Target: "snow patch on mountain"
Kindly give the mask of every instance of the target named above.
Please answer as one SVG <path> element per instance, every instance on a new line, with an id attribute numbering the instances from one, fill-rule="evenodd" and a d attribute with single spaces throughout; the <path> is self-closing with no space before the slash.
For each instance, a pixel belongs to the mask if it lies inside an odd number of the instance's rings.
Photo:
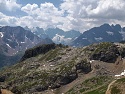
<path id="1" fill-rule="evenodd" d="M 54 36 L 52 40 L 56 43 L 59 44 L 60 43 L 67 44 L 71 42 L 72 38 L 65 38 L 65 36 L 62 36 L 58 34 L 56 34 L 55 37 Z"/>
<path id="2" fill-rule="evenodd" d="M 125 40 L 125 32 L 123 31 L 118 32 L 122 35 L 123 40 Z"/>
<path id="3" fill-rule="evenodd" d="M 8 44 L 5 44 L 10 48 L 12 47 Z"/>
<path id="4" fill-rule="evenodd" d="M 4 34 L 3 36 L 3 32 L 0 32 L 1 38 L 3 38 Z"/>
<path id="5" fill-rule="evenodd" d="M 21 42 L 22 44 L 26 42 Z"/>
<path id="6" fill-rule="evenodd" d="M 109 34 L 107 35 L 114 35 L 114 33 L 110 31 L 105 31 Z"/>
<path id="7" fill-rule="evenodd" d="M 87 40 L 87 38 L 82 38 L 83 40 Z"/>
<path id="8" fill-rule="evenodd" d="M 104 38 L 101 37 L 97 38 L 95 37 L 96 42 L 97 41 L 100 41 Z"/>
<path id="9" fill-rule="evenodd" d="M 7 39 L 9 41 L 13 41 L 11 39 Z"/>

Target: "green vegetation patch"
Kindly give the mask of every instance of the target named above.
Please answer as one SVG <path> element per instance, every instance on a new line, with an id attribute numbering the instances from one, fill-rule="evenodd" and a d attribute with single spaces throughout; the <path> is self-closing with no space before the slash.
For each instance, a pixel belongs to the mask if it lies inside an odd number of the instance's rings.
<path id="1" fill-rule="evenodd" d="M 53 59 L 57 56 L 58 56 L 59 52 L 60 49 L 61 51 L 61 48 L 57 48 L 57 49 L 52 50 L 48 53 L 47 54 L 46 61 Z"/>
<path id="2" fill-rule="evenodd" d="M 86 80 L 82 82 L 84 83 L 82 83 L 77 85 L 68 91 L 66 94 L 82 94 L 87 91 L 92 90 L 92 91 L 85 94 L 105 94 L 105 92 L 110 81 L 111 81 L 111 77 L 105 76 L 97 76 L 99 77 L 94 77 Z"/>
<path id="3" fill-rule="evenodd" d="M 120 78 L 122 79 L 119 79 L 115 82 L 111 88 L 111 94 L 122 94 L 124 87 L 125 82 L 125 78 Z"/>
<path id="4" fill-rule="evenodd" d="M 43 55 L 41 55 L 41 59 L 40 57 L 39 61 L 43 61 L 43 60 L 47 61 L 55 59 L 57 56 L 62 55 L 58 52 L 64 48 L 57 47 L 56 49 L 51 50 Z"/>
<path id="5" fill-rule="evenodd" d="M 108 81 L 109 79 L 109 77 L 105 76 L 100 76 L 98 77 L 94 77 L 90 79 L 84 81 L 83 84 L 85 84 L 87 86 L 92 86 L 90 85 L 94 84 L 94 86 L 102 85 L 103 83 Z"/>
<path id="6" fill-rule="evenodd" d="M 125 82 L 125 78 L 120 78 L 122 79 L 118 79 L 116 82 L 116 83 L 119 82 Z"/>
<path id="7" fill-rule="evenodd" d="M 108 85 L 104 85 L 106 86 L 103 86 L 99 88 L 86 93 L 84 94 L 105 94 L 105 93 L 107 89 Z"/>
<path id="8" fill-rule="evenodd" d="M 94 53 L 97 53 L 101 51 L 105 51 L 106 50 L 110 48 L 108 47 L 110 47 L 114 44 L 107 42 L 101 42 L 103 43 L 98 43 L 100 44 L 96 45 L 96 50 L 95 48 Z"/>
<path id="9" fill-rule="evenodd" d="M 20 90 L 24 90 L 29 89 L 33 86 L 37 84 L 37 82 L 25 82 L 19 86 L 18 89 Z"/>
<path id="10" fill-rule="evenodd" d="M 111 89 L 111 94 L 121 94 L 120 89 L 119 90 L 117 86 L 113 86 Z"/>

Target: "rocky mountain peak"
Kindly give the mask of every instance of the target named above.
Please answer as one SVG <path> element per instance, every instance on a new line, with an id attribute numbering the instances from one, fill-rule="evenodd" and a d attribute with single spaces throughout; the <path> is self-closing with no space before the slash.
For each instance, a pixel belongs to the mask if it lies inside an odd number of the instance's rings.
<path id="1" fill-rule="evenodd" d="M 46 39 L 42 39 L 38 37 L 39 36 L 33 34 L 31 31 L 27 30 L 26 30 L 23 28 L 19 26 L 15 27 L 5 26 L 1 28 L 0 29 L 1 39 L 1 43 L 0 45 L 6 45 L 8 49 L 8 54 L 13 54 L 18 52 L 16 51 L 25 51 L 27 49 L 32 47 L 41 42 L 41 45 L 43 41 L 43 44 L 47 43 L 48 39 L 47 42 Z M 46 42 L 44 42 L 45 40 Z"/>
<path id="2" fill-rule="evenodd" d="M 4 26 L 0 28 L 0 63 L 1 61 L 0 67 L 3 67 L 4 66 L 13 64 L 19 60 L 24 52 L 29 48 L 31 48 L 37 45 L 46 44 L 53 43 L 51 39 L 45 38 L 41 38 L 34 34 L 29 30 L 26 30 L 22 27 L 18 26 L 14 27 L 8 26 Z"/>
<path id="3" fill-rule="evenodd" d="M 108 24 L 104 24 L 99 27 L 95 27 L 91 29 L 86 31 L 71 43 L 73 44 L 71 45 L 76 46 L 84 46 L 95 43 L 104 42 L 119 42 L 125 39 L 124 28 L 123 28 L 118 24 L 109 26 L 111 25 Z"/>

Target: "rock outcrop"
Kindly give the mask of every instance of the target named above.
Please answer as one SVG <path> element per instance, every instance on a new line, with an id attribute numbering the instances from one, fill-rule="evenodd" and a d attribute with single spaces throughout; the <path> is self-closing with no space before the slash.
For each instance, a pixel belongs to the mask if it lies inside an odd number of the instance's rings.
<path id="1" fill-rule="evenodd" d="M 116 60 L 120 54 L 119 50 L 118 49 L 117 45 L 113 44 L 114 43 L 102 42 L 104 43 L 95 44 L 91 46 L 90 46 L 87 48 L 86 49 L 90 51 L 91 51 L 90 56 L 89 56 L 91 60 L 100 60 L 100 61 L 112 63 L 116 61 Z"/>
<path id="2" fill-rule="evenodd" d="M 26 50 L 24 55 L 21 60 L 22 61 L 26 60 L 28 58 L 34 57 L 40 54 L 44 54 L 52 49 L 55 49 L 56 48 L 56 44 L 43 44 L 45 45 L 37 46 L 36 47 Z"/>

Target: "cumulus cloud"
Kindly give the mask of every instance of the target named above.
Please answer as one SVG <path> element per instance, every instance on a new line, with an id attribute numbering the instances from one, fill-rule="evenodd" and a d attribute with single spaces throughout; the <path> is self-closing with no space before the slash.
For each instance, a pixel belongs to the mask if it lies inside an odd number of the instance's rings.
<path id="1" fill-rule="evenodd" d="M 121 21 L 124 17 L 125 16 L 125 12 L 123 12 L 125 8 L 125 1 L 123 0 L 101 0 L 98 2 L 98 6 L 94 9 L 91 8 L 87 11 L 89 16 L 92 17 L 90 16 L 94 17 L 99 18 L 97 17 L 103 18 L 112 19 L 116 19 L 120 20 L 121 17 Z"/>
<path id="2" fill-rule="evenodd" d="M 27 14 L 34 19 L 31 20 L 30 18 L 31 22 L 30 20 L 29 23 L 34 24 L 32 25 L 33 27 L 35 23 L 35 27 L 36 25 L 45 28 L 43 29 L 50 27 L 55 27 L 59 24 L 63 22 L 64 18 L 63 17 L 63 13 L 64 15 L 63 11 L 62 11 L 57 8 L 51 3 L 42 3 L 42 5 L 41 3 L 39 7 L 37 4 L 28 4 L 20 9 L 22 10 L 22 11 L 27 13 Z"/>
<path id="3" fill-rule="evenodd" d="M 123 0 L 62 0 L 64 1 L 60 6 L 61 9 L 67 14 L 66 18 L 70 18 L 72 19 L 68 19 L 69 24 L 65 23 L 61 26 L 60 27 L 64 28 L 68 25 L 69 28 L 74 28 L 72 29 L 80 30 L 82 32 L 85 30 L 90 28 L 94 26 L 97 26 L 104 23 L 115 23 L 117 22 L 122 23 L 123 20 L 125 20 L 125 12 L 123 12 L 125 8 L 125 1 Z"/>
<path id="4" fill-rule="evenodd" d="M 63 11 L 59 11 L 59 9 L 55 7 L 52 3 L 45 3 L 40 5 L 41 12 L 45 13 L 50 15 L 59 16 L 63 15 Z"/>
<path id="5" fill-rule="evenodd" d="M 42 3 L 42 5 L 41 3 L 39 7 L 37 4 L 28 4 L 20 9 L 30 15 L 32 15 L 43 16 L 43 17 L 46 16 L 59 16 L 63 15 L 63 11 L 59 11 L 59 9 L 55 7 L 52 3 Z M 42 17 L 41 17 L 41 18 L 42 18 Z"/>
<path id="6" fill-rule="evenodd" d="M 4 14 L 0 12 L 0 25 L 3 26 L 8 25 L 9 26 L 13 26 L 17 25 L 18 20 L 19 19 L 13 16 L 7 16 Z"/>
<path id="7" fill-rule="evenodd" d="M 82 32 L 95 26 L 100 26 L 100 25 L 105 23 L 114 24 L 120 24 L 124 26 L 125 16 L 125 11 L 124 13 L 125 5 L 125 0 L 63 0 L 63 1 L 58 8 L 53 5 L 52 3 L 48 3 L 46 2 L 39 5 L 35 4 L 28 4 L 22 7 L 21 6 L 21 11 L 26 13 L 28 15 L 21 17 L 19 17 L 7 16 L 1 13 L 0 14 L 1 19 L 0 20 L 0 24 L 5 24 L 9 25 L 11 21 L 12 24 L 13 22 L 13 25 L 18 25 L 32 27 L 37 27 L 37 26 L 45 29 L 50 27 L 53 28 L 57 27 L 66 31 L 73 29 L 78 31 L 78 30 Z M 20 8 L 20 5 L 16 3 L 16 0 L 0 0 L 0 9 L 4 8 L 8 10 L 9 10 L 9 11 L 13 9 Z M 8 2 L 14 3 L 11 5 L 7 5 L 7 1 Z M 10 8 L 10 10 L 8 9 L 9 6 Z"/>
<path id="8" fill-rule="evenodd" d="M 19 8 L 21 8 L 21 4 L 19 4 L 15 1 L 17 0 L 0 0 L 0 10 L 14 11 Z"/>
<path id="9" fill-rule="evenodd" d="M 30 15 L 33 15 L 34 14 L 34 10 L 35 12 L 38 8 L 38 6 L 39 5 L 35 4 L 30 5 L 32 4 L 27 4 L 27 5 L 21 8 L 21 10 L 25 12 Z"/>
<path id="10" fill-rule="evenodd" d="M 116 18 L 117 20 L 118 16 L 120 17 L 125 15 L 125 13 L 123 12 L 125 8 L 125 1 L 123 0 L 76 0 L 78 1 L 74 0 L 64 0 L 64 3 L 61 4 L 60 8 L 65 11 L 71 16 L 81 18 L 96 18 L 96 16 L 98 17 L 105 18 L 107 17 L 111 19 L 115 18 L 113 16 L 117 15 L 116 16 L 115 20 Z"/>

